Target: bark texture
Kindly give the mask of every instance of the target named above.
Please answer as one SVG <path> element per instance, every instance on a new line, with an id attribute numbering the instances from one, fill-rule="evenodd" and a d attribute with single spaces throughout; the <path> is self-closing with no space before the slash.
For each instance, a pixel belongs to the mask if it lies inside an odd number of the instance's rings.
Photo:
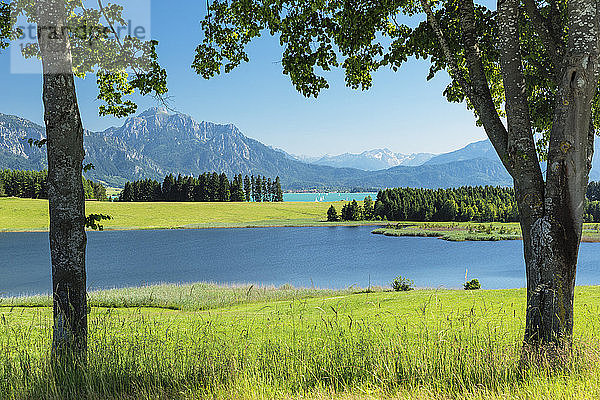
<path id="1" fill-rule="evenodd" d="M 65 351 L 84 354 L 87 348 L 87 314 L 85 252 L 86 245 L 85 222 L 85 206 L 82 179 L 82 164 L 84 156 L 83 141 L 83 129 L 76 96 L 69 38 L 65 24 L 66 18 L 66 8 L 63 0 L 37 0 L 38 28 L 38 38 L 43 68 L 43 92 L 44 116 L 46 128 L 48 160 L 48 189 L 50 224 L 50 245 L 52 265 L 53 303 L 54 322 L 53 337 L 53 351 Z"/>

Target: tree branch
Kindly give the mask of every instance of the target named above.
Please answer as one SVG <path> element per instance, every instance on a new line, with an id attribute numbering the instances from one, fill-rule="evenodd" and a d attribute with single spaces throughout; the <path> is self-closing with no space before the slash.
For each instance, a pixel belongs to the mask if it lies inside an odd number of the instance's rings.
<path id="1" fill-rule="evenodd" d="M 591 136 L 593 100 L 597 90 L 600 68 L 600 37 L 599 4 L 594 0 L 570 0 L 567 5 L 569 35 L 565 55 L 558 82 L 555 111 L 549 145 L 546 195 L 548 212 L 565 228 L 565 236 L 575 237 L 577 243 L 581 235 L 582 214 L 585 201 L 585 189 L 588 182 L 588 166 L 593 149 L 593 136 Z"/>
<path id="2" fill-rule="evenodd" d="M 517 194 L 521 216 L 532 222 L 543 215 L 544 182 L 539 163 L 532 131 L 531 117 L 526 93 L 520 45 L 519 12 L 519 0 L 504 0 L 498 2 L 498 16 L 500 55 L 505 95 L 505 104 L 508 126 L 508 155 L 514 170 L 513 177 L 518 187 Z"/>
<path id="3" fill-rule="evenodd" d="M 464 77 L 460 69 L 456 60 L 451 52 L 447 42 L 429 3 L 429 0 L 419 0 L 426 13 L 428 22 L 436 36 L 442 49 L 450 70 L 449 73 L 452 78 L 457 81 L 471 102 L 474 103 L 473 98 L 473 91 L 471 86 Z"/>
<path id="4" fill-rule="evenodd" d="M 448 63 L 451 77 L 457 81 L 467 96 L 474 107 L 483 124 L 487 134 L 495 149 L 508 172 L 512 175 L 512 167 L 508 161 L 507 152 L 507 143 L 508 135 L 504 126 L 499 117 L 492 99 L 488 84 L 478 52 L 475 48 L 474 29 L 470 30 L 472 41 L 472 46 L 471 57 L 467 56 L 467 64 L 471 79 L 471 83 L 465 79 L 450 49 L 428 0 L 420 0 L 422 6 L 427 16 L 428 22 L 435 33 L 441 46 Z"/>
<path id="5" fill-rule="evenodd" d="M 527 12 L 530 17 L 535 29 L 539 36 L 549 57 L 553 61 L 553 66 L 552 70 L 555 76 L 557 75 L 562 60 L 562 56 L 564 49 L 564 44 L 561 39 L 556 37 L 553 33 L 547 21 L 541 14 L 534 0 L 524 0 Z M 500 8 L 500 0 L 498 3 L 498 8 Z"/>
<path id="6" fill-rule="evenodd" d="M 508 158 L 508 134 L 506 129 L 499 116 L 492 98 L 489 85 L 479 53 L 477 45 L 475 24 L 474 17 L 474 5 L 472 0 L 461 0 L 459 3 L 460 20 L 465 48 L 465 56 L 473 90 L 473 95 L 472 102 L 479 116 L 487 134 L 492 144 L 507 170 L 512 175 L 514 174 L 513 167 Z"/>
<path id="7" fill-rule="evenodd" d="M 125 48 L 120 39 L 120 37 L 115 28 L 111 20 L 108 16 L 103 5 L 102 0 L 97 0 L 100 12 L 108 24 L 112 32 L 115 37 L 116 42 L 123 53 L 126 54 L 130 53 Z M 159 93 L 154 93 L 153 97 L 158 101 L 169 111 L 176 111 L 169 106 L 168 99 L 169 98 Z M 129 66 L 134 72 L 136 77 L 140 79 L 143 75 L 142 72 L 137 69 L 134 62 L 131 62 Z M 131 54 L 131 59 L 135 59 L 135 54 Z"/>

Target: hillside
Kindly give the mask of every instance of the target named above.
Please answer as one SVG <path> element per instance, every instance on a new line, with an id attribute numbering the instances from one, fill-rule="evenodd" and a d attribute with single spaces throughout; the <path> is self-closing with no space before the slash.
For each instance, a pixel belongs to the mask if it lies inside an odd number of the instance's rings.
<path id="1" fill-rule="evenodd" d="M 478 158 L 492 160 L 497 162 L 501 162 L 495 151 L 490 141 L 488 140 L 483 140 L 477 142 L 471 143 L 464 147 L 455 151 L 450 152 L 438 155 L 424 163 L 428 165 L 436 165 L 445 164 L 449 162 L 464 161 Z"/>
<path id="2" fill-rule="evenodd" d="M 122 126 L 109 128 L 101 132 L 86 131 L 84 143 L 86 154 L 86 163 L 94 163 L 95 169 L 87 173 L 87 177 L 115 186 L 121 186 L 128 180 L 147 178 L 161 179 L 168 173 L 195 175 L 209 171 L 224 172 L 229 175 L 238 174 L 259 174 L 269 176 L 280 176 L 285 190 L 326 189 L 380 188 L 402 186 L 434 188 L 467 185 L 511 185 L 510 178 L 498 161 L 480 157 L 466 158 L 433 165 L 431 161 L 441 156 L 435 157 L 421 166 L 401 166 L 375 171 L 310 164 L 292 158 L 283 151 L 267 146 L 256 140 L 246 136 L 235 126 L 196 121 L 186 114 L 170 114 L 155 107 L 126 120 Z M 31 169 L 40 169 L 46 166 L 45 148 L 29 147 L 24 138 L 44 138 L 44 128 L 22 118 L 0 114 L 0 168 Z"/>

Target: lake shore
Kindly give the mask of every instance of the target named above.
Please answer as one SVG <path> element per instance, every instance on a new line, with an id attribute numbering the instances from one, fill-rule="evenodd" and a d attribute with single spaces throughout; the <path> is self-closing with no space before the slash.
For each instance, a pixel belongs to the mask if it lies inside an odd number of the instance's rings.
<path id="1" fill-rule="evenodd" d="M 434 237 L 448 241 L 488 241 L 511 240 L 522 240 L 520 229 L 517 223 L 466 223 L 448 222 L 418 223 L 400 222 L 402 223 L 388 224 L 384 227 L 373 230 L 372 233 L 386 236 L 399 237 Z"/>
<path id="2" fill-rule="evenodd" d="M 498 240 L 520 240 L 520 227 L 518 223 L 436 222 L 347 221 L 341 222 L 329 222 L 325 220 L 328 207 L 333 205 L 339 210 L 345 202 L 321 202 L 237 203 L 233 202 L 221 203 L 217 202 L 201 203 L 147 202 L 127 203 L 86 201 L 86 213 L 109 214 L 113 219 L 103 222 L 104 230 L 153 230 L 231 228 L 361 226 L 382 227 L 374 232 L 390 236 L 438 237 L 449 241 Z M 0 198 L 0 232 L 48 232 L 48 200 L 11 198 Z M 584 227 L 582 242 L 600 242 L 600 224 L 586 223 Z"/>
<path id="3" fill-rule="evenodd" d="M 512 240 L 522 240 L 520 225 L 517 223 L 504 223 L 494 222 L 490 223 L 466 222 L 391 222 L 382 227 L 374 230 L 371 233 L 394 237 L 433 237 L 448 241 L 489 241 Z M 581 242 L 592 243 L 596 243 L 600 242 L 600 225 L 595 223 L 585 223 L 583 229 Z"/>
<path id="4" fill-rule="evenodd" d="M 62 385 L 48 384 L 55 381 L 49 358 L 51 341 L 52 311 L 50 297 L 18 298 L 0 301 L 0 343 L 4 344 L 4 356 L 0 362 L 0 398 L 13 399 L 29 398 L 160 399 L 334 399 L 338 400 L 377 399 L 500 398 L 504 399 L 593 398 L 600 394 L 598 344 L 600 286 L 576 287 L 574 351 L 566 372 L 543 365 L 524 365 L 520 363 L 526 296 L 525 289 L 464 291 L 460 290 L 415 290 L 409 292 L 342 290 L 296 288 L 291 286 L 263 287 L 256 285 L 220 285 L 198 283 L 186 285 L 160 285 L 103 291 L 90 293 L 88 366 L 82 376 L 71 370 Z"/>

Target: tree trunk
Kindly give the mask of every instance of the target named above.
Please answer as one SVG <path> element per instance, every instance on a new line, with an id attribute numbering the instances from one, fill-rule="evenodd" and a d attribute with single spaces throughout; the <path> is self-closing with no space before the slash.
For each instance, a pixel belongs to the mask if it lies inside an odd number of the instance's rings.
<path id="1" fill-rule="evenodd" d="M 76 96 L 69 38 L 66 27 L 66 10 L 64 0 L 37 0 L 38 24 L 38 40 L 43 68 L 43 99 L 47 140 L 48 166 L 48 190 L 50 225 L 50 244 L 52 269 L 54 329 L 53 330 L 53 351 L 65 351 L 77 354 L 85 354 L 87 347 L 87 311 L 85 257 L 86 242 L 85 225 L 85 206 L 82 179 L 82 165 L 84 156 L 83 143 L 83 129 Z"/>
<path id="2" fill-rule="evenodd" d="M 505 106 L 508 128 L 505 128 L 496 110 L 479 52 L 474 0 L 459 0 L 459 11 L 465 61 L 469 79 L 465 79 L 451 52 L 428 1 L 420 0 L 430 25 L 439 41 L 452 77 L 461 87 L 473 106 L 491 142 L 514 181 L 515 194 L 519 209 L 523 240 L 527 282 L 527 306 L 525 342 L 537 349 L 571 339 L 573 328 L 573 303 L 576 268 L 582 229 L 586 187 L 593 154 L 594 130 L 592 119 L 592 103 L 597 90 L 600 52 L 600 2 L 593 0 L 571 0 L 567 1 L 568 39 L 566 45 L 558 36 L 562 30 L 551 15 L 550 27 L 539 12 L 535 1 L 526 0 L 526 8 L 553 64 L 551 70 L 557 88 L 555 108 L 549 142 L 546 182 L 542 176 L 535 147 L 521 52 L 521 0 L 503 0 L 498 2 L 497 14 L 499 51 L 505 95 Z"/>
<path id="3" fill-rule="evenodd" d="M 592 103 L 597 90 L 598 80 L 599 39 L 597 12 L 598 4 L 590 0 L 572 0 L 568 2 L 569 34 L 567 50 L 557 78 L 558 89 L 550 138 L 542 216 L 522 222 L 524 237 L 524 249 L 527 271 L 527 307 L 525 341 L 534 344 L 559 344 L 563 341 L 570 342 L 573 330 L 573 320 L 574 292 L 579 245 L 582 232 L 586 190 L 593 152 L 594 130 L 592 119 Z"/>
<path id="4" fill-rule="evenodd" d="M 576 268 L 579 244 L 579 240 L 567 237 L 560 225 L 551 223 L 551 218 L 545 216 L 535 221 L 534 225 L 521 227 L 529 230 L 530 234 L 524 237 L 524 251 L 526 264 L 527 286 L 527 302 L 525 340 L 526 344 L 537 345 L 553 344 L 558 345 L 570 340 L 573 329 L 573 306 Z"/>

